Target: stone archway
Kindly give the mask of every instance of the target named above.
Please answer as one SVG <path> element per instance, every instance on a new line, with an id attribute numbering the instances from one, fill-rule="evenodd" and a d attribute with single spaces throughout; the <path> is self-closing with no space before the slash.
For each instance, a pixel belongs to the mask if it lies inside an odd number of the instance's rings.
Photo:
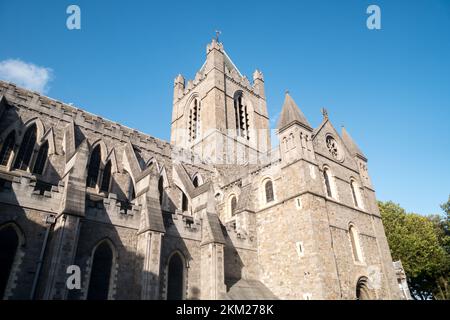
<path id="1" fill-rule="evenodd" d="M 8 286 L 8 282 L 10 277 L 13 270 L 13 266 L 18 250 L 20 243 L 20 239 L 18 234 L 16 230 L 12 224 L 7 224 L 7 225 L 0 227 L 0 300 L 5 296 L 5 292 Z"/>
<path id="2" fill-rule="evenodd" d="M 113 262 L 114 258 L 114 254 L 112 249 L 110 245 L 107 241 L 103 241 L 95 248 L 92 262 L 89 285 L 88 289 L 87 300 L 108 300 L 109 296 L 110 285 Z"/>
<path id="3" fill-rule="evenodd" d="M 358 280 L 356 288 L 356 299 L 359 300 L 369 300 L 373 299 L 371 292 L 368 285 L 368 279 L 365 277 L 360 277 Z"/>
<path id="4" fill-rule="evenodd" d="M 167 300 L 183 300 L 185 296 L 184 293 L 184 277 L 185 279 L 184 270 L 184 263 L 182 258 L 179 253 L 174 253 L 169 259 L 167 275 Z"/>

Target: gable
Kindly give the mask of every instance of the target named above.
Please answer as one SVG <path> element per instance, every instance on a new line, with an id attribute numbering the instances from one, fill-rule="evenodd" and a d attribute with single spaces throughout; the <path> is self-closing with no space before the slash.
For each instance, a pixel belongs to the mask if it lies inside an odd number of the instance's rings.
<path id="1" fill-rule="evenodd" d="M 324 119 L 324 120 L 318 128 L 313 137 L 313 145 L 315 153 L 319 154 L 340 164 L 348 167 L 352 169 L 357 171 L 357 165 L 352 155 L 349 151 L 341 137 L 337 131 L 328 119 Z M 332 136 L 338 144 L 338 148 L 342 155 L 342 160 L 334 158 L 330 152 L 326 142 L 328 136 Z"/>

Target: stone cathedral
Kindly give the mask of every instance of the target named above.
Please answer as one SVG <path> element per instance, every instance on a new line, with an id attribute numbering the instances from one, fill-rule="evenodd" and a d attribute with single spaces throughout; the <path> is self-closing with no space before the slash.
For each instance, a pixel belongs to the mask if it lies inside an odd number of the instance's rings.
<path id="1" fill-rule="evenodd" d="M 215 39 L 207 45 L 205 62 L 192 81 L 180 75 L 175 78 L 170 142 L 163 141 L 74 107 L 0 80 L 0 296 L 4 299 L 74 300 L 87 299 L 300 299 L 404 299 L 406 290 L 398 268 L 394 267 L 367 167 L 367 159 L 347 131 L 337 132 L 323 109 L 323 122 L 316 128 L 312 127 L 292 97 L 287 92 L 275 132 L 280 144 L 272 149 L 263 73 L 255 70 L 252 81 L 242 75 L 225 51 L 222 43 Z"/>

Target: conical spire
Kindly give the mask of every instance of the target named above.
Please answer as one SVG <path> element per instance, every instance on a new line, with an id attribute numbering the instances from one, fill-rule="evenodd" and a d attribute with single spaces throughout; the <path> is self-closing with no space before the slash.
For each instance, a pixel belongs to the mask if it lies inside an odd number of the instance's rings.
<path id="1" fill-rule="evenodd" d="M 349 150 L 352 154 L 353 155 L 358 155 L 364 158 L 366 158 L 362 151 L 359 148 L 347 131 L 343 125 L 342 130 L 342 139 Z"/>
<path id="2" fill-rule="evenodd" d="M 306 119 L 306 118 L 288 92 L 286 92 L 285 98 L 281 114 L 279 118 L 277 127 L 279 131 L 281 131 L 290 125 L 294 123 L 300 124 L 308 129 L 312 130 L 310 125 Z"/>

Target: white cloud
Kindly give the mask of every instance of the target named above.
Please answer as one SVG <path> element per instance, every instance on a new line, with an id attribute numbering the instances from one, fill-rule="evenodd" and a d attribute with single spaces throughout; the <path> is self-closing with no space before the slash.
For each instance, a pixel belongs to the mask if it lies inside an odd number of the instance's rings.
<path id="1" fill-rule="evenodd" d="M 18 59 L 9 59 L 7 60 L 0 61 L 0 79 L 8 81 L 25 88 L 42 93 L 48 92 L 48 83 L 53 79 L 53 72 L 51 68 L 41 67 L 31 63 L 27 63 Z"/>

